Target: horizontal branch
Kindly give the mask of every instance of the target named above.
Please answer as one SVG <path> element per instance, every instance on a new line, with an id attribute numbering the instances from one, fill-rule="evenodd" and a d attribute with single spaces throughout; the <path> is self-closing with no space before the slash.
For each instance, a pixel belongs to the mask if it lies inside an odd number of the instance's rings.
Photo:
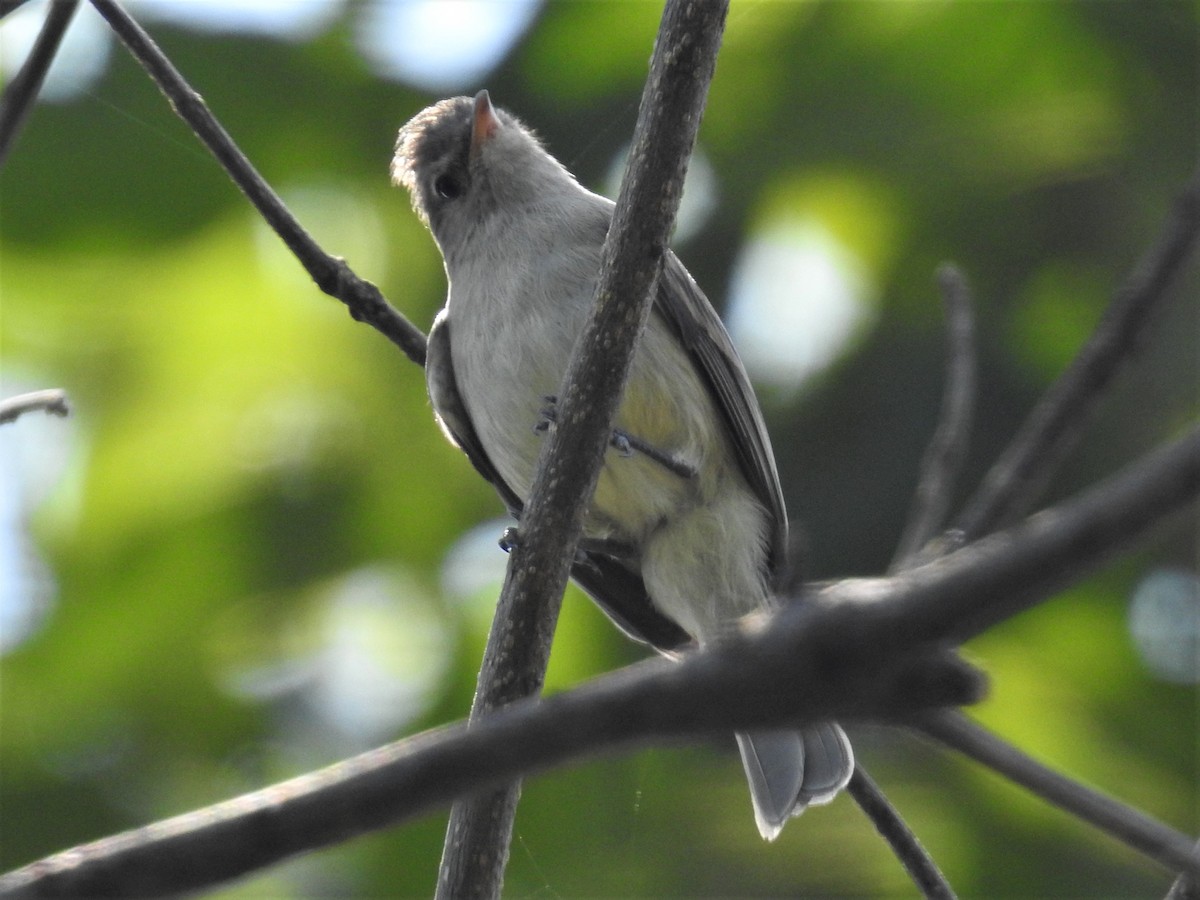
<path id="1" fill-rule="evenodd" d="M 343 259 L 327 254 L 299 223 L 230 137 L 208 108 L 200 94 L 192 88 L 149 36 L 115 0 L 92 0 L 93 5 L 166 96 L 175 112 L 183 119 L 296 257 L 321 290 L 344 303 L 354 319 L 369 324 L 390 340 L 414 362 L 424 365 L 426 340 L 423 333 L 388 303 L 376 286 L 358 277 Z"/>
<path id="2" fill-rule="evenodd" d="M 478 721 L 469 730 L 462 724 L 414 737 L 308 775 L 208 808 L 70 850 L 0 877 L 0 896 L 147 895 L 198 889 L 251 871 L 292 855 L 412 818 L 471 793 L 575 759 L 650 742 L 668 742 L 703 734 L 832 718 L 898 721 L 935 707 L 965 703 L 978 696 L 981 685 L 974 673 L 937 650 L 948 640 L 962 640 L 1048 596 L 1069 579 L 1082 577 L 1200 494 L 1200 428 L 1077 498 L 937 561 L 890 578 L 848 580 L 823 589 L 816 603 L 789 606 L 774 619 L 678 661 L 651 659 L 540 702 L 521 702 Z"/>
<path id="3" fill-rule="evenodd" d="M 0 424 L 11 422 L 29 412 L 42 411 L 55 416 L 64 417 L 70 414 L 66 391 L 59 389 L 46 389 L 27 393 L 0 400 Z"/>

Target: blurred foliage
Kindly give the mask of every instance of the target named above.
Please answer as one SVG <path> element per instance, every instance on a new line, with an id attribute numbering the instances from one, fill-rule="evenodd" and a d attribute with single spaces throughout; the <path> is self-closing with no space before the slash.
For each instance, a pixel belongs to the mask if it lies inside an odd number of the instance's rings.
<path id="1" fill-rule="evenodd" d="M 77 414 L 65 424 L 29 419 L 3 429 L 3 491 L 24 502 L 3 540 L 22 543 L 24 566 L 3 574 L 7 652 L 0 664 L 0 866 L 7 869 L 61 848 L 248 790 L 466 713 L 503 558 L 500 551 L 446 554 L 470 528 L 501 510 L 493 495 L 432 425 L 420 371 L 313 287 L 119 47 L 101 80 L 71 102 L 37 107 L 0 177 L 3 395 L 42 385 L 67 387 Z M 818 221 L 861 263 L 878 309 L 867 331 L 797 393 L 765 396 L 788 502 L 809 533 L 813 577 L 880 572 L 897 538 L 941 394 L 942 320 L 931 273 L 943 258 L 960 262 L 975 283 L 980 321 L 981 403 L 964 492 L 976 482 L 1041 390 L 1073 354 L 1158 226 L 1197 155 L 1199 31 L 1193 2 L 925 2 L 734 2 L 700 141 L 717 177 L 717 212 L 678 251 L 719 306 L 746 237 L 790 210 Z M 848 798 L 807 814 L 770 847 L 758 840 L 732 742 L 593 761 L 530 781 L 519 813 L 507 885 L 508 896 L 889 895 L 912 893 L 903 874 Z M 345 5 L 330 28 L 296 42 L 153 23 L 154 35 L 260 169 L 331 252 L 339 253 L 424 329 L 445 295 L 439 258 L 386 171 L 396 128 L 435 97 L 375 76 L 349 39 L 363 4 Z M 1126 623 L 1127 599 L 1142 575 L 1166 564 L 1195 571 L 1195 531 L 1175 528 L 1150 547 L 967 647 L 994 678 L 993 697 L 976 711 L 987 724 L 1053 764 L 1193 834 L 1199 830 L 1196 687 L 1156 681 L 1135 654 Z M 861 756 L 965 896 L 1158 896 L 1171 877 L 994 777 L 891 729 L 853 728 Z M 486 83 L 495 100 L 531 123 L 585 184 L 597 186 L 630 134 L 658 20 L 657 3 L 551 2 Z M 1195 266 L 1051 492 L 1066 497 L 1178 431 L 1197 411 Z M 228 897 L 422 896 L 434 885 L 444 815 L 294 861 L 220 893 Z M 641 656 L 574 589 L 566 604 L 549 680 L 553 691 Z"/>

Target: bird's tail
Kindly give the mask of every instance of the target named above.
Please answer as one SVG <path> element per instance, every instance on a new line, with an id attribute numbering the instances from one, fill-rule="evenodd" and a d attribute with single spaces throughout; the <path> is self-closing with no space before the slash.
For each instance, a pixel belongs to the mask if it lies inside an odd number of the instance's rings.
<path id="1" fill-rule="evenodd" d="M 852 748 L 844 732 L 835 723 L 824 723 L 798 731 L 770 730 L 736 734 L 737 740 L 749 783 L 757 826 L 764 839 L 773 842 L 789 819 L 802 813 L 807 806 L 829 803 L 850 779 L 854 766 Z"/>

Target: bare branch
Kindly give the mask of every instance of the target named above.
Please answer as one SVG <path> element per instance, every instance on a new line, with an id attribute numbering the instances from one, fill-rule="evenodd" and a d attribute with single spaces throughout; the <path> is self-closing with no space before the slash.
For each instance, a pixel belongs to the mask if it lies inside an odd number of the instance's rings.
<path id="1" fill-rule="evenodd" d="M 1190 873 L 1184 872 L 1177 876 L 1164 900 L 1200 900 L 1200 876 Z M 1200 854 L 1200 843 L 1196 843 L 1193 848 L 1193 853 Z"/>
<path id="2" fill-rule="evenodd" d="M 54 857 L 0 879 L 0 894 L 50 891 L 132 894 L 194 889 L 413 815 L 468 794 L 597 750 L 755 725 L 857 717 L 896 718 L 933 704 L 966 702 L 975 681 L 925 642 L 962 639 L 1045 598 L 1050 591 L 1115 553 L 1200 491 L 1200 433 L 1194 432 L 1085 496 L 897 578 L 842 582 L 820 593 L 821 610 L 790 610 L 765 632 L 743 635 L 674 667 L 652 662 L 540 704 L 526 703 L 495 716 L 477 717 L 483 710 L 539 690 L 544 666 L 512 670 L 512 651 L 485 660 L 472 725 L 414 739 L 277 787 Z M 630 354 L 646 315 L 648 295 L 666 239 L 653 229 L 672 220 L 678 185 L 654 165 L 674 158 L 670 146 L 650 165 L 632 162 L 605 254 L 596 316 L 577 349 L 560 406 L 560 425 L 545 451 L 504 592 L 526 612 L 494 626 L 493 641 L 534 633 L 527 657 L 545 656 L 579 527 L 583 498 L 589 498 L 625 369 L 613 364 L 613 347 Z M 1162 238 L 1115 298 L 1091 341 L 1031 416 L 961 519 L 964 540 L 988 532 L 1029 506 L 1052 466 L 1065 454 L 1190 250 L 1200 221 L 1199 179 L 1184 193 Z M 369 322 L 418 363 L 424 359 L 424 337 L 368 284 L 357 279 L 342 260 L 327 256 L 298 225 L 179 74 L 114 0 L 92 0 L 172 102 L 323 289 L 347 304 L 355 318 Z M 453 868 L 453 855 L 468 862 L 438 884 L 442 896 L 494 896 L 499 890 L 517 790 L 511 787 L 457 820 L 484 824 L 460 840 L 452 822 L 442 876 Z M 950 407 L 958 379 L 948 375 L 941 425 L 925 458 L 921 492 L 939 456 L 956 454 Z M 665 135 L 683 147 L 684 168 L 710 74 L 688 71 L 698 104 Z M 926 537 L 943 515 L 945 486 L 931 481 L 909 527 Z M 665 142 L 641 139 L 654 126 L 642 120 L 663 111 L 644 98 L 633 155 L 658 152 Z M 665 55 L 697 52 L 664 41 L 667 15 L 685 4 L 670 0 L 654 58 L 656 73 Z M 628 258 L 633 275 L 619 286 L 613 271 Z M 906 532 L 901 559 L 924 542 Z M 1194 854 L 1167 863 L 1198 872 Z M 595 366 L 594 351 L 603 341 L 605 365 Z M 496 854 L 481 867 L 471 850 Z M 1168 844 L 1177 858 L 1180 837 L 1170 832 Z M 193 872 L 195 858 L 206 859 L 206 873 Z M 0 15 L 15 6 L 0 0 Z M 714 6 L 723 22 L 725 3 Z"/>
<path id="3" fill-rule="evenodd" d="M 965 459 L 976 397 L 976 354 L 973 303 L 965 276 L 954 265 L 946 264 L 938 270 L 938 282 L 942 295 L 946 318 L 946 374 L 939 422 L 924 456 L 911 510 L 890 569 L 894 571 L 916 562 L 919 552 L 944 524 L 953 491 Z"/>
<path id="4" fill-rule="evenodd" d="M 767 705 L 745 706 L 721 682 L 732 661 L 730 657 L 706 675 L 698 691 L 687 666 L 656 657 L 545 700 L 518 701 L 470 723 L 451 726 L 353 757 L 334 766 L 216 805 L 69 850 L 0 877 L 0 897 L 149 896 L 198 890 L 245 874 L 296 854 L 416 817 L 450 801 L 575 758 L 661 741 L 727 731 L 760 718 Z M 822 693 L 819 670 L 807 668 L 818 689 L 806 689 L 789 708 L 803 722 L 824 719 L 842 701 L 857 714 L 890 719 L 900 710 L 926 709 L 943 701 L 972 699 L 961 694 L 950 697 L 937 686 L 914 704 L 912 663 L 878 654 L 864 677 Z"/>
<path id="5" fill-rule="evenodd" d="M 815 602 L 833 605 L 873 603 L 880 587 L 895 606 L 896 622 L 910 641 L 947 641 L 958 644 L 1033 606 L 1116 555 L 1141 538 L 1149 528 L 1193 503 L 1200 492 L 1200 425 L 1172 443 L 1158 449 L 1067 503 L 1040 511 L 1012 528 L 986 537 L 951 554 L 888 579 L 856 579 L 834 583 L 813 596 Z M 892 585 L 906 585 L 922 598 L 909 609 L 904 590 L 892 594 Z M 1014 568 L 1009 552 L 1015 544 L 1024 548 L 1021 565 Z M 790 608 L 783 609 L 781 617 L 793 615 Z"/>
<path id="6" fill-rule="evenodd" d="M 916 836 L 906 824 L 878 786 L 860 765 L 856 765 L 855 771 L 847 787 L 848 792 L 890 847 L 924 897 L 930 900 L 952 900 L 956 896 L 952 888 Z"/>
<path id="7" fill-rule="evenodd" d="M 60 389 L 47 389 L 19 395 L 0 401 L 0 424 L 11 422 L 28 412 L 41 411 L 60 417 L 66 417 L 70 413 L 66 392 Z"/>
<path id="8" fill-rule="evenodd" d="M 1031 758 L 959 713 L 945 712 L 925 718 L 917 727 L 922 733 L 996 771 L 1009 780 L 1025 787 L 1037 795 L 1169 868 L 1200 873 L 1200 855 L 1195 852 L 1190 838 L 1101 793 L 1072 780 Z"/>
<path id="9" fill-rule="evenodd" d="M 425 357 L 425 335 L 386 301 L 376 286 L 359 278 L 342 259 L 328 255 L 296 220 L 211 113 L 203 99 L 186 81 L 148 35 L 115 0 L 92 0 L 93 5 L 155 82 L 179 115 L 216 158 L 232 179 L 294 254 L 322 291 L 346 304 L 353 318 L 369 324 L 391 341 L 414 362 L 423 365 Z"/>
<path id="10" fill-rule="evenodd" d="M 479 676 L 471 720 L 502 705 L 540 691 L 568 572 L 581 533 L 587 501 L 592 495 L 636 344 L 649 314 L 651 296 L 666 249 L 722 35 L 728 0 L 668 0 L 665 6 L 636 123 L 630 157 L 604 248 L 591 316 L 574 349 L 560 396 L 558 425 L 542 449 L 530 497 L 521 517 L 521 540 L 512 555 Z M 457 803 L 451 813 L 438 880 L 438 898 L 499 897 L 520 785 L 512 784 L 499 791 Z"/>
<path id="11" fill-rule="evenodd" d="M 1200 494 L 1200 433 L 1199 429 L 1073 500 L 939 560 L 887 579 L 859 579 L 828 586 L 812 604 L 787 607 L 768 625 L 739 634 L 675 662 L 655 658 L 544 700 L 515 703 L 493 714 L 364 754 L 332 767 L 216 806 L 65 852 L 0 877 L 0 897 L 158 894 L 198 889 L 260 868 L 286 857 L 414 817 L 452 800 L 569 760 L 644 743 L 758 727 L 832 719 L 897 721 L 933 707 L 970 702 L 979 692 L 978 678 L 939 650 L 949 638 L 965 638 L 1049 595 L 1071 577 L 1081 577 Z M 1170 865 L 1200 873 L 1200 865 L 1190 858 Z"/>
<path id="12" fill-rule="evenodd" d="M 4 163 L 16 137 L 34 104 L 49 69 L 56 55 L 62 39 L 78 7 L 78 0 L 53 0 L 34 46 L 18 73 L 7 86 L 0 101 L 0 167 Z M 10 12 L 14 7 L 0 9 L 0 17 Z"/>
<path id="13" fill-rule="evenodd" d="M 956 529 L 961 544 L 987 533 L 1030 508 L 1066 453 L 1073 447 L 1102 394 L 1122 364 L 1137 350 L 1147 325 L 1166 296 L 1171 283 L 1182 268 L 1200 233 L 1200 173 L 1196 173 L 1176 200 L 1164 230 L 1114 296 L 1095 331 L 1068 368 L 1035 407 L 1007 449 L 996 462 L 964 512 Z"/>

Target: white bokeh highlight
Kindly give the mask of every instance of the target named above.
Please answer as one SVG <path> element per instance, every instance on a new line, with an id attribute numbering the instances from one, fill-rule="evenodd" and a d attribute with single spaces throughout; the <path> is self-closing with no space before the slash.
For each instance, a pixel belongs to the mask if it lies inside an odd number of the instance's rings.
<path id="1" fill-rule="evenodd" d="M 541 5 L 539 0 L 389 0 L 363 6 L 355 28 L 355 44 L 380 76 L 436 92 L 480 88 L 479 80 L 499 64 L 536 18 Z"/>
<path id="2" fill-rule="evenodd" d="M 1144 664 L 1156 676 L 1171 683 L 1194 684 L 1200 681 L 1200 578 L 1196 573 L 1177 568 L 1160 568 L 1146 575 L 1137 586 L 1132 596 L 1129 609 L 1129 627 L 1132 640 Z"/>
<path id="3" fill-rule="evenodd" d="M 863 264 L 817 220 L 796 218 L 777 221 L 750 235 L 735 264 L 731 280 L 727 324 L 752 379 L 786 393 L 800 389 L 812 376 L 824 370 L 845 353 L 876 317 L 876 299 Z"/>
<path id="4" fill-rule="evenodd" d="M 302 41 L 316 36 L 332 24 L 341 15 L 345 4 L 340 0 L 137 0 L 129 6 L 134 17 L 170 22 L 191 29 L 221 33 L 248 33 L 290 41 Z"/>

